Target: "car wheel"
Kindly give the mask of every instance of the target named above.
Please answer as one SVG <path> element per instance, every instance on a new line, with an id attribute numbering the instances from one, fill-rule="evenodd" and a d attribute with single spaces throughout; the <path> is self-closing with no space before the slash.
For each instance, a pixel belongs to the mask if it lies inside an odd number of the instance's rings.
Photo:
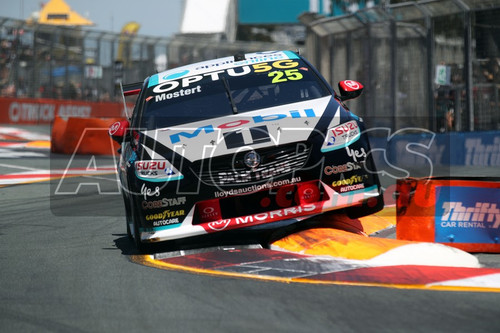
<path id="1" fill-rule="evenodd" d="M 355 206 L 346 208 L 345 211 L 347 215 L 350 219 L 356 219 L 365 216 L 373 214 L 383 209 L 384 205 L 383 194 L 365 201 L 361 206 Z"/>

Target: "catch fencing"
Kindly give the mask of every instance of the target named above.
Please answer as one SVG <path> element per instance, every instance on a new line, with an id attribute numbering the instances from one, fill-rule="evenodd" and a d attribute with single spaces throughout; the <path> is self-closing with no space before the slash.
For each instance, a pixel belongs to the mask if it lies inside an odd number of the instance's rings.
<path id="1" fill-rule="evenodd" d="M 306 47 L 309 58 L 333 85 L 344 79 L 353 79 L 365 84 L 365 94 L 363 98 L 348 102 L 350 107 L 366 119 L 370 126 L 385 127 L 394 130 L 413 127 L 429 129 L 434 132 L 500 130 L 500 0 L 421 0 L 365 9 L 345 16 L 322 18 L 309 13 L 301 15 L 300 19 L 308 27 Z"/>
<path id="2" fill-rule="evenodd" d="M 318 17 L 311 13 L 301 14 L 300 19 L 307 28 L 305 54 L 334 87 L 339 80 L 354 79 L 365 84 L 365 94 L 360 98 L 346 103 L 367 121 L 369 127 L 387 128 L 393 130 L 413 128 L 426 129 L 436 132 L 469 131 L 500 131 L 500 23 L 500 0 L 420 0 L 365 9 L 340 17 Z M 244 52 L 283 49 L 297 49 L 297 45 L 282 43 L 244 42 L 229 42 L 213 36 L 177 36 L 170 38 L 120 34 L 84 28 L 74 28 L 29 24 L 25 21 L 0 18 L 0 97 L 81 100 L 91 102 L 119 101 L 121 97 L 117 88 L 120 83 L 138 82 L 156 72 L 197 61 Z"/>
<path id="3" fill-rule="evenodd" d="M 212 35 L 191 37 L 179 36 L 172 38 L 166 38 L 105 32 L 82 27 L 66 27 L 34 24 L 30 24 L 25 21 L 0 17 L 0 97 L 82 100 L 92 102 L 119 101 L 121 97 L 118 89 L 120 83 L 132 83 L 142 81 L 148 76 L 161 71 L 193 62 L 219 57 L 233 55 L 238 52 L 248 52 L 279 49 L 295 49 L 294 45 L 284 43 L 244 42 L 229 42 Z"/>

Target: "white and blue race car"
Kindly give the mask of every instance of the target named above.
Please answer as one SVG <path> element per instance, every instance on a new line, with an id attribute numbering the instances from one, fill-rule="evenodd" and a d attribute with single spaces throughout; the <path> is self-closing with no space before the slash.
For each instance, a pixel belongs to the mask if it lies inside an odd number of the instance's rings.
<path id="1" fill-rule="evenodd" d="M 363 88 L 359 82 L 347 80 L 339 83 L 340 96 L 335 92 L 313 66 L 299 54 L 287 50 L 237 55 L 188 65 L 150 76 L 138 87 L 125 89 L 126 94 L 138 93 L 138 97 L 131 118 L 111 125 L 110 135 L 122 144 L 119 172 L 126 212 L 128 233 L 141 251 L 151 243 L 182 239 L 243 228 L 271 228 L 297 223 L 327 211 L 342 210 L 354 218 L 374 213 L 383 207 L 383 196 L 370 153 L 370 148 L 363 121 L 348 110 L 343 101 L 360 96 Z"/>

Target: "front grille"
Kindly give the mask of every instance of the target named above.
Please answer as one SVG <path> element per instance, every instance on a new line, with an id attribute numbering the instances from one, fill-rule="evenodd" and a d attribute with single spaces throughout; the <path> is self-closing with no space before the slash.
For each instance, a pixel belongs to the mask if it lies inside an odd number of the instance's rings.
<path id="1" fill-rule="evenodd" d="M 198 176 L 200 180 L 206 184 L 218 186 L 253 183 L 267 180 L 273 177 L 285 175 L 303 167 L 309 156 L 311 148 L 304 143 L 292 144 L 255 150 L 260 156 L 261 160 L 259 165 L 254 168 L 247 167 L 244 162 L 244 157 L 248 150 L 231 155 L 226 155 L 200 161 L 194 163 L 191 170 Z"/>
<path id="2" fill-rule="evenodd" d="M 234 195 L 223 198 L 206 200 L 196 204 L 195 213 L 193 217 L 193 225 L 215 221 L 243 217 L 241 221 L 256 221 L 255 215 L 275 212 L 275 216 L 280 216 L 285 217 L 289 214 L 294 215 L 298 209 L 290 208 L 296 206 L 329 200 L 330 198 L 324 189 L 320 181 L 315 180 L 311 181 L 284 185 L 272 191 L 266 188 L 252 193 L 248 193 L 244 195 Z M 299 190 L 312 187 L 315 187 L 317 191 L 317 197 L 313 198 L 307 198 L 304 191 Z"/>

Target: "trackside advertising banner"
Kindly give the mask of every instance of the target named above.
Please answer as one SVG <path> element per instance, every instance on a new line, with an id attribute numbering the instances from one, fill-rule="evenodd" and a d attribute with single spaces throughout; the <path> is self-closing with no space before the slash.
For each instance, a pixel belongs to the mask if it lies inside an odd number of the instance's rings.
<path id="1" fill-rule="evenodd" d="M 0 97 L 0 123 L 7 124 L 51 124 L 57 115 L 62 118 L 76 117 L 83 118 L 115 118 L 124 117 L 123 104 L 116 102 L 94 102 L 48 99 L 28 99 L 8 98 Z M 127 106 L 131 108 L 132 104 Z"/>
<path id="2" fill-rule="evenodd" d="M 379 170 L 389 163 L 394 166 L 402 167 L 409 166 L 428 169 L 432 166 L 448 166 L 452 165 L 465 166 L 496 167 L 500 165 L 500 131 L 468 132 L 434 133 L 424 129 L 412 129 L 413 132 L 419 132 L 419 134 L 408 134 L 408 130 L 391 131 L 390 129 L 377 128 L 369 130 L 370 141 L 376 166 Z"/>
<path id="3" fill-rule="evenodd" d="M 413 178 L 401 179 L 397 181 L 397 224 L 396 233 L 398 239 L 406 240 L 441 243 L 471 252 L 485 252 L 500 253 L 500 177 L 460 177 L 454 178 L 438 177 L 432 178 Z"/>
<path id="4" fill-rule="evenodd" d="M 435 242 L 483 243 L 500 244 L 500 188 L 488 188 L 457 186 L 456 187 L 446 186 L 436 186 L 436 193 L 435 220 Z"/>

